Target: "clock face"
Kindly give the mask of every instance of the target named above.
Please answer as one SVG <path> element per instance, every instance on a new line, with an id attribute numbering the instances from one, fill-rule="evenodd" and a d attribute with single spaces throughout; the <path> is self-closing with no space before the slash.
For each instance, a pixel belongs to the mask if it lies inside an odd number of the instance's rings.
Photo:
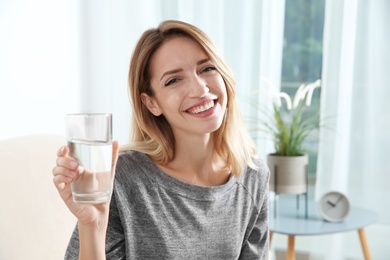
<path id="1" fill-rule="evenodd" d="M 337 222 L 341 221 L 345 219 L 349 213 L 350 208 L 350 204 L 348 198 L 342 193 L 334 191 L 326 193 L 321 197 L 321 198 L 319 202 L 319 210 L 322 217 L 326 220 L 330 222 Z"/>

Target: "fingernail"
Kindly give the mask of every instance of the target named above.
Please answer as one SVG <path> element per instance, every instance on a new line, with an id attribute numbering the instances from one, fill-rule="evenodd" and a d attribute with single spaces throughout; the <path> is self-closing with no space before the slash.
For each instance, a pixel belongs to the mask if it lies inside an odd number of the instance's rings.
<path id="1" fill-rule="evenodd" d="M 57 154 L 59 156 L 61 156 L 62 155 L 64 150 L 64 146 L 60 147 L 60 148 Z"/>
<path id="2" fill-rule="evenodd" d="M 84 167 L 80 166 L 79 166 L 77 170 L 78 170 L 78 174 L 82 174 L 84 171 Z"/>
<path id="3" fill-rule="evenodd" d="M 72 168 L 75 168 L 77 166 L 77 162 L 73 161 L 72 161 L 69 163 Z"/>

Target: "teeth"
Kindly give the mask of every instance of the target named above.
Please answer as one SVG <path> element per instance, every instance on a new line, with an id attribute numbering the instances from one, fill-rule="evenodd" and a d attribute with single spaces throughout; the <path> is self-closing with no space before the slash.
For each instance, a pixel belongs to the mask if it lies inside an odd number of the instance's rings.
<path id="1" fill-rule="evenodd" d="M 189 110 L 189 112 L 193 114 L 197 114 L 205 111 L 213 107 L 214 107 L 214 101 L 210 101 L 205 104 L 197 107 L 195 107 Z"/>

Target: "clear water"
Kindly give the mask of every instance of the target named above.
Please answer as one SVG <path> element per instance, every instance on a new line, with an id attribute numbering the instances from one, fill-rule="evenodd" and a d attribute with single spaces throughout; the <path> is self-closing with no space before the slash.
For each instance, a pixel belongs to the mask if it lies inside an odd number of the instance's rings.
<path id="1" fill-rule="evenodd" d="M 83 203 L 95 204 L 107 201 L 109 198 L 111 186 L 111 175 L 112 153 L 112 143 L 92 142 L 73 140 L 68 143 L 70 150 L 70 156 L 77 160 L 80 166 L 79 169 L 80 175 L 71 185 L 74 202 Z"/>

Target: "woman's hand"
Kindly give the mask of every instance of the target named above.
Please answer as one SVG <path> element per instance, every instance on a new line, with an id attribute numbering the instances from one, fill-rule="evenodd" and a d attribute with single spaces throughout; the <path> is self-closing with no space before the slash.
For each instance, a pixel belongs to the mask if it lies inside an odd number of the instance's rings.
<path id="1" fill-rule="evenodd" d="M 76 217 L 78 219 L 79 225 L 87 225 L 96 226 L 97 223 L 107 223 L 110 201 L 99 204 L 78 204 L 73 201 L 71 189 L 71 183 L 79 177 L 79 173 L 83 170 L 76 160 L 69 156 L 69 146 L 62 146 L 57 154 L 58 157 L 56 162 L 57 166 L 52 171 L 54 176 L 53 181 L 61 197 L 69 209 Z M 116 164 L 118 157 L 119 146 L 117 141 L 113 141 L 112 146 L 112 180 L 114 179 Z"/>
<path id="2" fill-rule="evenodd" d="M 71 212 L 77 217 L 78 221 L 79 240 L 80 244 L 79 259 L 106 259 L 105 254 L 105 241 L 108 219 L 110 200 L 104 203 L 98 204 L 78 204 L 73 201 L 71 187 L 71 183 L 76 180 L 80 173 L 86 170 L 83 167 L 79 165 L 75 159 L 69 156 L 69 146 L 62 146 L 57 154 L 57 166 L 52 171 L 54 176 L 53 181 L 61 197 Z M 117 141 L 112 142 L 112 169 L 111 167 L 112 181 L 113 182 L 118 154 L 119 146 Z"/>

